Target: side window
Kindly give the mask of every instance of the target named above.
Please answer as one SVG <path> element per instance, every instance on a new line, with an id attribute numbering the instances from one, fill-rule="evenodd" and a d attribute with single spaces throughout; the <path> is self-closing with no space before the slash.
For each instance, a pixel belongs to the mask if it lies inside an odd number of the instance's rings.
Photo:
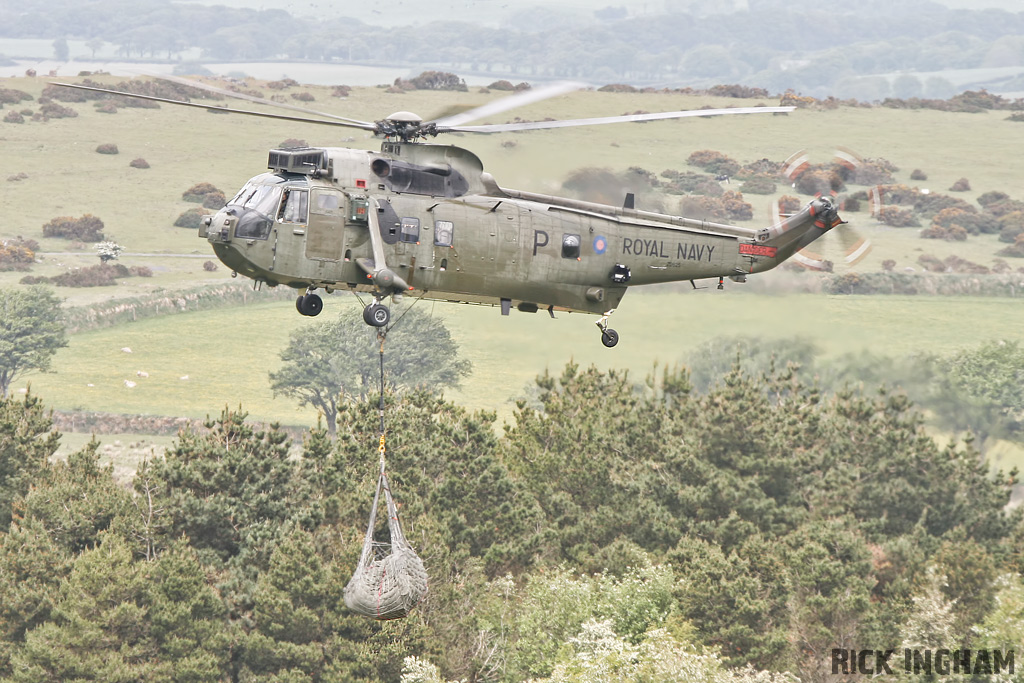
<path id="1" fill-rule="evenodd" d="M 453 245 L 453 223 L 450 221 L 439 220 L 435 222 L 434 246 L 449 247 Z"/>
<path id="2" fill-rule="evenodd" d="M 564 234 L 562 241 L 562 257 L 568 259 L 580 258 L 580 248 L 581 240 L 580 235 L 574 234 Z"/>
<path id="3" fill-rule="evenodd" d="M 338 192 L 321 188 L 312 189 L 310 205 L 310 212 L 314 214 L 333 216 L 341 216 L 343 208 L 341 195 Z"/>
<path id="4" fill-rule="evenodd" d="M 417 243 L 419 239 L 420 220 L 416 218 L 404 217 L 401 220 L 401 241 L 407 243 Z"/>
<path id="5" fill-rule="evenodd" d="M 278 215 L 278 219 L 283 222 L 296 223 L 303 224 L 307 222 L 308 208 L 308 191 L 292 189 L 290 190 L 285 190 Z"/>

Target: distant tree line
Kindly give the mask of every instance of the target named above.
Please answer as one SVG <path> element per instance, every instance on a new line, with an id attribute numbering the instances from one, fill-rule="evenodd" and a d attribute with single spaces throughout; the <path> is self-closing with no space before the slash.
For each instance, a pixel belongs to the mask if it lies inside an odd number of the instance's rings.
<path id="1" fill-rule="evenodd" d="M 590 18 L 542 8 L 510 13 L 504 26 L 490 27 L 457 20 L 391 28 L 373 27 L 347 17 L 325 16 L 315 20 L 295 17 L 279 9 L 255 10 L 149 0 L 130 5 L 108 0 L 83 8 L 69 0 L 1 0 L 1 37 L 67 39 L 111 42 L 125 58 L 172 58 L 188 47 L 203 47 L 204 58 L 222 60 L 290 59 L 377 63 L 385 53 L 388 64 L 429 65 L 452 70 L 512 74 L 523 77 L 567 77 L 609 82 L 710 84 L 728 82 L 760 87 L 779 94 L 789 88 L 818 96 L 830 94 L 876 102 L 886 98 L 947 97 L 956 92 L 951 83 L 939 77 L 922 79 L 910 73 L 1024 64 L 1024 14 L 997 10 L 954 10 L 926 0 L 898 3 L 869 0 L 830 7 L 807 1 L 751 0 L 748 11 L 706 13 L 695 3 L 672 3 L 673 13 L 632 17 L 614 8 L 599 9 Z M 891 77 L 867 74 L 903 74 Z"/>
<path id="2" fill-rule="evenodd" d="M 165 456 L 143 463 L 127 490 L 99 460 L 96 442 L 60 462 L 51 459 L 59 443 L 41 400 L 32 395 L 0 401 L 0 680 L 303 681 L 384 680 L 426 681 L 781 680 L 755 671 L 791 671 L 805 681 L 825 681 L 832 647 L 1022 647 L 1019 613 L 1024 607 L 1024 528 L 1020 511 L 1006 511 L 1016 474 L 991 471 L 969 442 L 937 447 L 906 395 L 890 390 L 843 388 L 827 393 L 807 382 L 777 347 L 753 367 L 738 363 L 736 348 L 723 348 L 726 367 L 694 357 L 694 372 L 662 367 L 639 383 L 622 372 L 567 365 L 561 373 L 538 377 L 534 397 L 518 403 L 512 423 L 499 432 L 492 413 L 472 413 L 423 390 L 386 395 L 389 471 L 407 535 L 427 563 L 431 593 L 408 619 L 383 624 L 355 616 L 344 608 L 341 593 L 360 551 L 377 471 L 377 401 L 340 403 L 334 443 L 322 427 L 308 431 L 298 459 L 280 428 L 250 425 L 243 412 L 226 410 L 201 428 L 183 431 Z M 947 370 L 950 383 L 978 387 L 977 398 L 1006 404 L 1013 383 L 980 381 L 985 364 L 953 363 Z M 983 353 L 1020 370 L 1020 351 Z"/>

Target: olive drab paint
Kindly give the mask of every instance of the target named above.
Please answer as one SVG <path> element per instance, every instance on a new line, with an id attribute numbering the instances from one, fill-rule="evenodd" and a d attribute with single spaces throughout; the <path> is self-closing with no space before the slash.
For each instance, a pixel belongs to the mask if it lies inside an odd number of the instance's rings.
<path id="1" fill-rule="evenodd" d="M 493 304 L 507 311 L 578 311 L 603 315 L 617 307 L 629 286 L 730 276 L 740 282 L 749 274 L 770 270 L 840 222 L 830 199 L 817 197 L 798 213 L 768 228 L 752 229 L 627 208 L 621 208 L 499 187 L 474 154 L 460 147 L 413 142 L 385 143 L 379 152 L 341 148 L 272 149 L 267 172 L 255 177 L 199 231 L 225 265 L 261 284 L 306 290 L 373 292 L 376 296 L 407 295 L 460 303 Z"/>

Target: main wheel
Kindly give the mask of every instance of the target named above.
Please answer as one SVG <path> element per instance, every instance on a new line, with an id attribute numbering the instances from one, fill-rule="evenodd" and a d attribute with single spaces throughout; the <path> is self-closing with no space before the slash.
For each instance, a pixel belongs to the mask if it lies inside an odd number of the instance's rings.
<path id="1" fill-rule="evenodd" d="M 299 295 L 296 300 L 296 309 L 300 314 L 305 315 L 303 308 L 303 303 L 304 295 Z"/>
<path id="2" fill-rule="evenodd" d="M 374 303 L 365 307 L 363 313 L 364 321 L 369 325 L 375 327 L 383 327 L 387 325 L 390 320 L 390 310 L 385 306 L 378 303 Z"/>
<path id="3" fill-rule="evenodd" d="M 308 293 L 300 298 L 300 302 L 297 304 L 301 313 L 307 316 L 317 316 L 323 310 L 323 302 L 319 295 L 312 293 Z"/>
<path id="4" fill-rule="evenodd" d="M 615 347 L 619 340 L 619 334 L 613 329 L 609 328 L 602 331 L 601 340 L 603 345 L 609 348 Z"/>

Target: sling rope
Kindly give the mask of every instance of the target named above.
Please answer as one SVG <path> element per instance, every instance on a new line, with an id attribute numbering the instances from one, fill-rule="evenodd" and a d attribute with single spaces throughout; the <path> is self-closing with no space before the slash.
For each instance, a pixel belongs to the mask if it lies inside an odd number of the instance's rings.
<path id="1" fill-rule="evenodd" d="M 392 496 L 386 473 L 386 435 L 384 401 L 385 382 L 384 365 L 384 346 L 387 330 L 378 330 L 380 375 L 379 414 L 379 478 L 361 556 L 355 571 L 344 591 L 345 605 L 359 614 L 380 620 L 404 618 L 427 594 L 427 575 L 422 562 L 406 539 L 398 519 L 397 505 Z M 374 543 L 374 530 L 380 497 L 383 490 L 388 516 L 389 544 Z M 378 549 L 387 546 L 387 555 L 378 557 Z"/>

